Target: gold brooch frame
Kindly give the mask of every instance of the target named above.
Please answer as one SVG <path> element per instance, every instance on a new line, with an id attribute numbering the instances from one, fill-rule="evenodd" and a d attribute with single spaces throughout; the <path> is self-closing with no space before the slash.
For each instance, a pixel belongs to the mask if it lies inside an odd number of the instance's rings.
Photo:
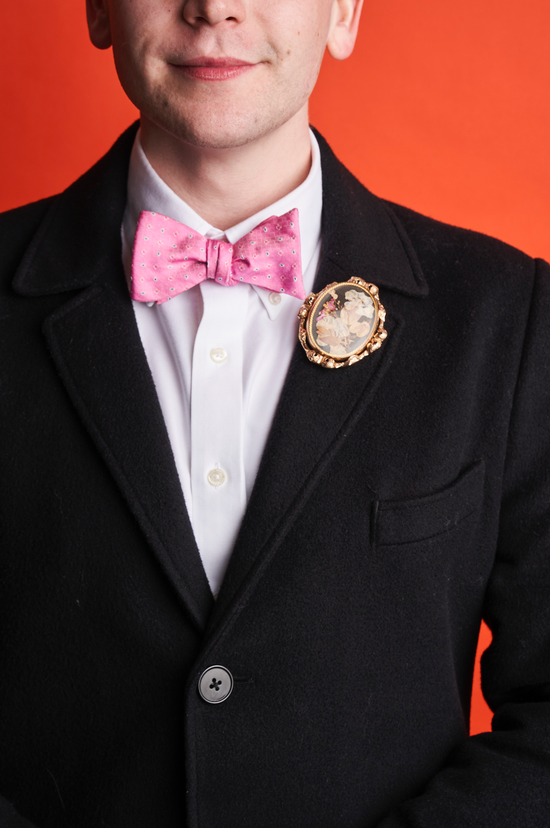
<path id="1" fill-rule="evenodd" d="M 299 324 L 299 339 L 310 361 L 326 368 L 337 368 L 350 366 L 361 360 L 379 348 L 387 337 L 387 332 L 384 327 L 386 312 L 380 301 L 378 287 L 359 278 L 353 277 L 346 282 L 333 282 L 316 294 L 311 292 L 298 312 Z M 353 303 L 359 302 L 359 309 L 366 307 L 368 303 L 362 302 L 360 292 L 353 289 L 353 285 L 358 286 L 363 296 L 370 296 L 374 310 L 372 325 L 365 336 L 359 336 L 348 329 L 348 336 L 342 334 L 339 339 L 326 328 L 324 330 L 322 320 L 331 317 L 330 322 L 334 325 L 333 319 L 338 313 L 338 318 L 345 313 L 348 321 L 350 317 L 350 310 L 342 306 L 341 295 L 353 297 L 344 304 L 353 308 Z M 321 337 L 326 335 L 327 331 L 336 343 L 331 346 Z M 358 321 L 354 323 L 355 330 L 363 330 L 366 323 Z M 340 353 L 331 352 L 331 348 L 340 349 Z M 367 312 L 363 311 L 361 318 L 369 316 Z M 346 330 L 342 322 L 339 331 Z M 355 345 L 353 339 L 359 340 Z"/>

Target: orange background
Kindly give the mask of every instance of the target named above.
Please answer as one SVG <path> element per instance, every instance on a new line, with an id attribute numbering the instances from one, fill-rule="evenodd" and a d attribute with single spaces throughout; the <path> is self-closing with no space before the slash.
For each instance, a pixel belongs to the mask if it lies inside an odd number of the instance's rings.
<path id="1" fill-rule="evenodd" d="M 365 0 L 362 26 L 355 55 L 343 64 L 327 59 L 311 104 L 311 118 L 349 168 L 374 192 L 438 218 L 495 235 L 535 255 L 550 259 L 550 61 L 549 57 L 550 3 L 546 0 L 462 0 L 457 4 L 438 0 Z M 0 98 L 2 117 L 0 132 L 1 166 L 0 209 L 6 209 L 61 190 L 99 157 L 137 114 L 118 86 L 110 53 L 98 52 L 88 43 L 83 0 L 19 0 L 4 4 L 0 13 Z M 490 717 L 480 693 L 477 667 L 473 695 L 472 732 L 488 729 Z M 482 627 L 480 649 L 488 645 L 490 634 Z"/>

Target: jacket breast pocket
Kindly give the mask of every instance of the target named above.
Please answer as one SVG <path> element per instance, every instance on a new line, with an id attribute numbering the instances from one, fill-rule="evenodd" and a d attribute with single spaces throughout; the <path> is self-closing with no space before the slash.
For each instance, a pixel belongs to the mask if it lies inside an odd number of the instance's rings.
<path id="1" fill-rule="evenodd" d="M 375 507 L 374 538 L 376 547 L 394 546 L 422 541 L 428 542 L 454 529 L 480 509 L 482 503 L 485 467 L 483 460 L 479 460 L 467 469 L 448 486 L 432 494 L 417 498 L 395 501 L 378 501 Z"/>

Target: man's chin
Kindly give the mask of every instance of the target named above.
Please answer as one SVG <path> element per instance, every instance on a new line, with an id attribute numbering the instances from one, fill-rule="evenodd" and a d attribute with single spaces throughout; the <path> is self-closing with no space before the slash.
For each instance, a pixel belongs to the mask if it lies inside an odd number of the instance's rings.
<path id="1" fill-rule="evenodd" d="M 276 124 L 262 124 L 251 115 L 248 119 L 210 117 L 202 115 L 198 119 L 183 118 L 177 112 L 170 117 L 155 117 L 147 116 L 151 128 L 147 130 L 152 133 L 161 131 L 183 143 L 201 149 L 223 150 L 236 149 L 260 139 L 273 130 Z"/>

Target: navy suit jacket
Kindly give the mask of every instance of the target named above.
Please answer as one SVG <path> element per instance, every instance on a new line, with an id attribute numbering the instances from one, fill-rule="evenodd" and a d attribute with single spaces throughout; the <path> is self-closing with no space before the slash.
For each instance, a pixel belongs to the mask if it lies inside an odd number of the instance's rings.
<path id="1" fill-rule="evenodd" d="M 194 539 L 151 375 L 138 333 L 121 265 L 121 229 L 132 128 L 99 163 L 61 195 L 5 214 L 0 220 L 0 798 L 0 828 L 219 828 L 547 828 L 550 817 L 550 283 L 548 267 L 495 240 L 443 224 L 374 197 L 337 161 L 321 138 L 324 197 L 322 256 L 315 289 L 356 276 L 378 285 L 387 313 L 388 337 L 380 349 L 354 366 L 334 371 L 311 364 L 297 344 L 253 491 L 219 597 L 214 603 Z M 477 636 L 482 615 L 495 635 L 482 665 L 485 696 L 495 713 L 493 733 L 468 738 L 468 713 Z M 234 691 L 223 704 L 209 705 L 197 693 L 198 678 L 209 665 L 223 665 L 235 676 Z"/>

